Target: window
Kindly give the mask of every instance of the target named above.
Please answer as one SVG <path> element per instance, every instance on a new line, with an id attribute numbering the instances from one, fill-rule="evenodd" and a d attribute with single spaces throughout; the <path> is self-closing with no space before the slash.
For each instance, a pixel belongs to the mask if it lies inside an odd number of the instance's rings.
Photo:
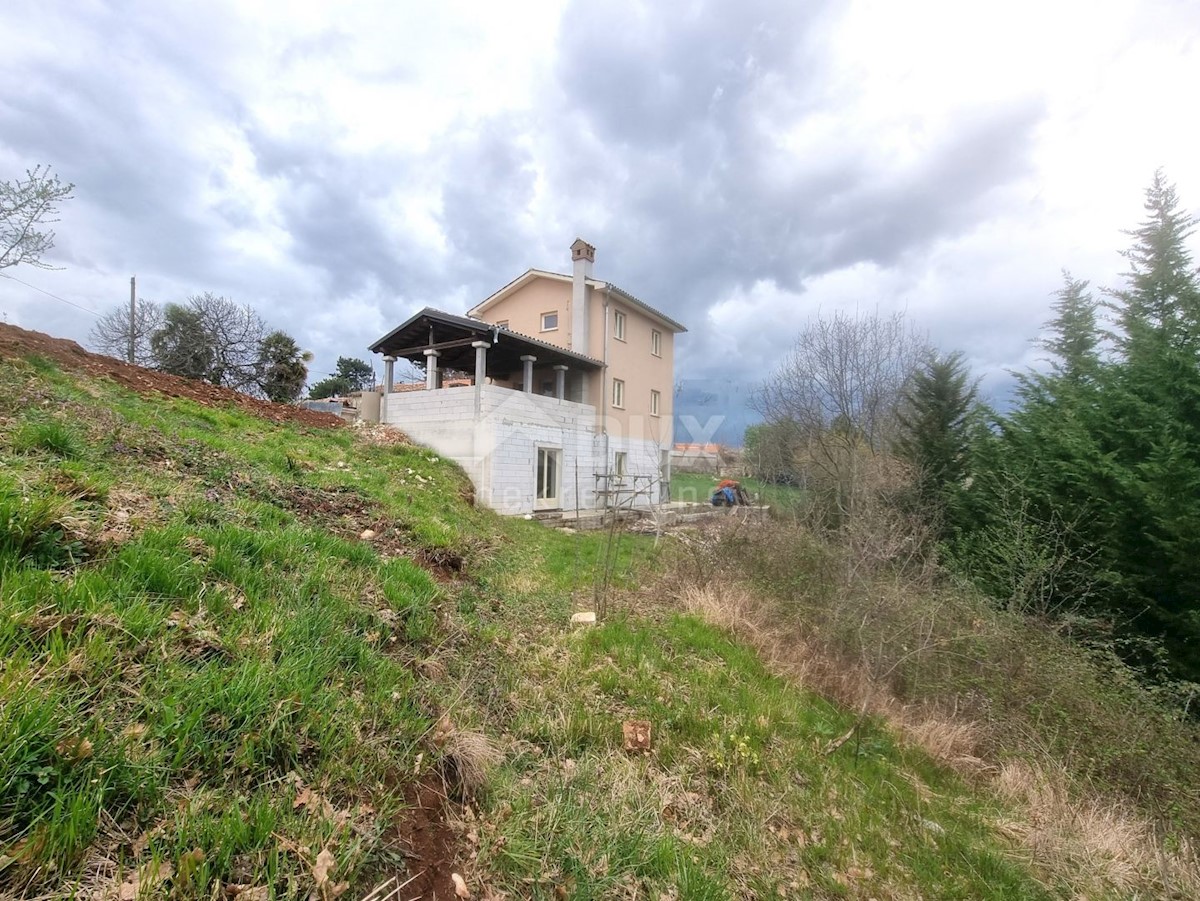
<path id="1" fill-rule="evenodd" d="M 626 341 L 626 315 L 620 311 L 614 311 L 614 336 L 617 340 Z"/>
<path id="2" fill-rule="evenodd" d="M 618 379 L 613 379 L 612 386 L 612 405 L 616 408 L 624 408 L 625 381 Z"/>
<path id="3" fill-rule="evenodd" d="M 654 416 L 660 415 L 660 405 L 661 395 L 658 390 L 651 390 L 650 397 L 650 414 Z"/>
<path id="4" fill-rule="evenodd" d="M 614 472 L 617 478 L 622 478 L 626 475 L 627 452 L 616 452 L 614 456 Z"/>
<path id="5" fill-rule="evenodd" d="M 503 320 L 495 323 L 498 328 L 509 329 L 509 320 Z"/>
<path id="6" fill-rule="evenodd" d="M 654 356 L 662 357 L 662 333 L 658 330 L 651 330 L 651 351 Z"/>
<path id="7" fill-rule="evenodd" d="M 548 331 L 557 330 L 558 326 L 558 311 L 550 311 L 542 314 L 541 319 L 541 331 Z"/>

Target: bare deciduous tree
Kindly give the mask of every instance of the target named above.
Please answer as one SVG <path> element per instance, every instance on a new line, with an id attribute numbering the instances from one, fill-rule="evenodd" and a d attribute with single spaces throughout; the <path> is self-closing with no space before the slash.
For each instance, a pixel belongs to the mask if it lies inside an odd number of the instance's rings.
<path id="1" fill-rule="evenodd" d="M 127 357 L 129 345 L 130 325 L 130 313 L 127 305 L 121 304 L 100 318 L 90 332 L 91 343 L 102 353 L 123 359 Z M 153 358 L 150 341 L 152 335 L 163 326 L 163 311 L 161 306 L 151 301 L 139 300 L 133 322 L 134 352 L 134 362 L 145 367 L 153 364 Z"/>
<path id="2" fill-rule="evenodd" d="M 212 356 L 206 380 L 215 385 L 253 392 L 258 385 L 260 346 L 267 333 L 267 325 L 250 305 L 240 305 L 225 297 L 207 293 L 189 297 L 187 307 L 197 315 L 207 337 Z"/>
<path id="3" fill-rule="evenodd" d="M 45 269 L 55 268 L 41 259 L 54 245 L 55 232 L 43 226 L 57 221 L 55 217 L 58 203 L 72 198 L 73 184 L 63 182 L 46 167 L 40 165 L 26 172 L 26 178 L 13 181 L 0 181 L 0 269 L 22 264 Z"/>
<path id="4" fill-rule="evenodd" d="M 830 317 L 819 316 L 802 332 L 785 360 L 756 393 L 755 405 L 769 424 L 791 423 L 797 436 L 796 467 L 809 489 L 827 495 L 829 513 L 840 523 L 851 514 L 857 498 L 863 460 L 886 451 L 897 426 L 897 412 L 905 386 L 927 352 L 926 340 L 911 328 L 902 314 L 848 314 L 839 312 Z"/>

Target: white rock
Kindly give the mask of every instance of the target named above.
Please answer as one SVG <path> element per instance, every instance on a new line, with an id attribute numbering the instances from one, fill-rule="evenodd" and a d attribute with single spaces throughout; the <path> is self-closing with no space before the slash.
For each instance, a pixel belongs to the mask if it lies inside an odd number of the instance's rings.
<path id="1" fill-rule="evenodd" d="M 360 535 L 361 540 L 370 540 L 375 538 L 377 534 L 374 530 L 370 529 L 365 529 Z"/>
<path id="2" fill-rule="evenodd" d="M 581 612 L 578 612 L 572 615 L 571 620 L 572 623 L 588 624 L 594 624 L 596 621 L 596 615 L 594 611 L 585 611 Z"/>

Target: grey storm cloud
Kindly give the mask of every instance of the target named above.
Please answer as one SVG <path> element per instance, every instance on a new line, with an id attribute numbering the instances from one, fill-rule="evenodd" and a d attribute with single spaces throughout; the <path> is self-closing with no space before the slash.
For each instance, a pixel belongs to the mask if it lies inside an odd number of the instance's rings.
<path id="1" fill-rule="evenodd" d="M 553 137 L 556 183 L 563 196 L 583 190 L 593 206 L 611 198 L 616 210 L 608 225 L 588 237 L 601 248 L 596 270 L 652 301 L 693 327 L 680 362 L 745 372 L 737 351 L 743 347 L 757 359 L 776 359 L 793 338 L 757 321 L 741 339 L 709 330 L 705 318 L 710 305 L 765 278 L 802 296 L 807 278 L 863 262 L 888 266 L 946 236 L 972 227 L 994 211 L 994 190 L 1030 172 L 1031 139 L 1045 112 L 1037 100 L 977 112 L 961 122 L 914 165 L 899 169 L 859 144 L 827 148 L 829 156 L 816 161 L 782 153 L 765 123 L 804 124 L 806 118 L 836 114 L 841 97 L 825 94 L 822 50 L 814 30 L 826 14 L 819 5 L 798 5 L 781 15 L 763 5 L 693 5 L 689 16 L 662 5 L 639 6 L 634 26 L 584 4 L 565 15 L 559 71 L 567 127 Z M 780 96 L 779 84 L 801 86 Z"/>
<path id="2" fill-rule="evenodd" d="M 356 154 L 330 149 L 331 136 L 316 134 L 276 138 L 257 131 L 247 135 L 262 176 L 285 183 L 278 211 L 293 243 L 292 254 L 328 275 L 329 284 L 354 292 L 374 283 L 390 296 L 404 299 L 411 305 L 435 304 L 457 288 L 489 292 L 511 278 L 514 266 L 529 266 L 529 245 L 536 238 L 516 225 L 535 188 L 534 158 L 513 137 L 520 134 L 509 121 L 497 119 L 438 143 L 430 152 L 419 156 L 390 152 Z M 449 248 L 448 263 L 433 257 L 419 243 L 404 240 L 406 212 L 402 201 L 390 199 L 391 189 L 410 173 L 418 173 L 418 183 L 431 183 L 439 199 L 437 220 Z M 399 230 L 390 223 L 398 218 Z"/>
<path id="3" fill-rule="evenodd" d="M 600 234 L 614 254 L 636 261 L 631 273 L 656 293 L 678 289 L 680 276 L 710 290 L 767 277 L 793 289 L 807 276 L 862 261 L 890 264 L 906 251 L 988 215 L 987 193 L 1028 170 L 1030 138 L 1043 113 L 1038 103 L 978 113 L 910 171 L 890 172 L 886 161 L 869 159 L 858 146 L 835 148 L 836 158 L 818 165 L 807 159 L 781 159 L 761 124 L 781 112 L 766 85 L 782 82 L 806 85 L 783 109 L 799 125 L 805 116 L 835 112 L 838 98 L 822 96 L 820 53 L 806 29 L 821 18 L 820 5 L 797 5 L 781 17 L 773 6 L 713 3 L 692 8 L 687 18 L 665 5 L 641 6 L 640 39 L 622 40 L 631 23 L 601 17 L 591 5 L 566 16 L 559 76 L 571 109 L 603 140 L 592 145 L 591 169 L 612 177 L 590 181 L 589 188 L 613 198 L 620 212 L 610 234 Z M 559 154 L 575 160 L 587 152 L 575 131 L 560 135 Z M 664 248 L 673 261 L 669 277 L 651 254 L 636 251 L 640 247 Z"/>
<path id="4" fill-rule="evenodd" d="M 726 135 L 746 125 L 746 97 L 762 93 L 772 79 L 783 78 L 798 89 L 790 96 L 798 100 L 808 93 L 803 86 L 812 82 L 819 72 L 819 53 L 808 30 L 827 10 L 830 4 L 754 2 L 733 4 L 711 0 L 687 5 L 686 11 L 669 4 L 607 4 L 575 3 L 564 13 L 559 58 L 559 80 L 565 96 L 585 107 L 597 132 L 609 145 L 643 148 L 679 146 L 697 137 L 708 124 Z"/>
<path id="5" fill-rule="evenodd" d="M 390 154 L 363 155 L 341 154 L 329 147 L 328 135 L 308 134 L 281 139 L 250 131 L 247 137 L 262 177 L 281 183 L 277 212 L 291 243 L 290 257 L 325 274 L 323 287 L 345 292 L 359 291 L 372 282 L 410 290 L 415 286 L 428 290 L 434 282 L 419 260 L 407 255 L 404 243 L 389 241 L 384 200 L 393 172 L 409 169 L 412 161 Z"/>
<path id="6" fill-rule="evenodd" d="M 205 221 L 196 201 L 204 183 L 200 160 L 172 142 L 159 128 L 154 111 L 143 107 L 121 90 L 117 79 L 82 78 L 64 61 L 24 91 L 3 99 L 4 141 L 25 158 L 39 160 L 52 158 L 57 169 L 77 185 L 76 195 L 86 205 L 105 210 L 110 230 L 106 237 L 111 248 L 128 248 L 123 255 L 127 261 L 139 258 L 150 264 L 180 272 L 202 273 L 213 254 L 214 225 Z M 71 255 L 71 231 L 61 228 L 60 253 L 67 252 L 63 262 L 89 266 L 94 261 Z"/>
<path id="7" fill-rule="evenodd" d="M 443 139 L 422 159 L 393 154 L 346 155 L 319 128 L 276 137 L 248 122 L 244 133 L 262 177 L 285 182 L 278 210 L 295 260 L 327 274 L 327 283 L 352 292 L 372 281 L 408 297 L 436 299 L 440 288 L 497 286 L 525 265 L 554 265 L 557 261 L 528 259 L 529 246 L 565 246 L 573 235 L 538 235 L 517 226 L 533 195 L 538 162 L 549 172 L 559 221 L 572 221 L 572 208 L 582 202 L 612 211 L 609 226 L 591 230 L 577 222 L 631 289 L 682 316 L 697 314 L 714 292 L 766 276 L 793 288 L 805 275 L 864 259 L 889 262 L 905 249 L 961 222 L 993 180 L 1013 175 L 1018 145 L 1037 118 L 1026 109 L 979 123 L 921 170 L 893 183 L 853 156 L 809 170 L 783 188 L 762 176 L 772 151 L 757 122 L 775 111 L 768 85 L 781 81 L 807 85 L 802 106 L 821 112 L 819 53 L 806 29 L 824 13 L 815 3 L 781 11 L 773 4 L 708 4 L 682 14 L 662 4 L 639 8 L 634 23 L 587 3 L 565 11 L 556 83 L 545 91 L 540 114 L 517 122 L 501 116 Z M 124 68 L 92 68 L 82 77 L 77 63 L 67 58 L 41 71 L 34 88 L 5 101 L 6 142 L 28 154 L 49 149 L 93 204 L 110 210 L 121 243 L 137 248 L 136 261 L 203 282 L 221 268 L 218 237 L 228 228 L 252 224 L 254 215 L 231 194 L 206 209 L 200 202 L 212 169 L 179 132 L 185 113 L 154 106 Z M 387 188 L 398 173 L 435 169 L 441 180 L 441 219 L 454 271 L 435 265 L 385 225 Z M 182 35 L 198 21 L 191 17 L 170 27 L 154 18 L 123 29 L 125 49 L 163 61 L 186 89 L 219 83 L 220 53 L 202 52 Z M 346 33 L 331 30 L 287 46 L 284 57 L 347 56 L 354 48 Z M 218 86 L 205 102 L 236 118 L 246 113 Z M 103 31 L 118 25 L 111 11 L 92 24 Z M 523 137 L 531 133 L 542 160 L 535 160 Z"/>
<path id="8" fill-rule="evenodd" d="M 528 259 L 528 253 L 537 238 L 522 226 L 522 214 L 532 203 L 536 187 L 536 161 L 531 151 L 518 138 L 527 132 L 528 123 L 503 117 L 487 122 L 481 130 L 468 133 L 445 149 L 446 168 L 441 190 L 442 205 L 440 219 L 444 233 L 452 247 L 456 279 L 485 296 L 506 283 L 526 268 L 538 266 L 541 261 Z M 572 238 L 564 237 L 560 242 L 564 249 Z"/>

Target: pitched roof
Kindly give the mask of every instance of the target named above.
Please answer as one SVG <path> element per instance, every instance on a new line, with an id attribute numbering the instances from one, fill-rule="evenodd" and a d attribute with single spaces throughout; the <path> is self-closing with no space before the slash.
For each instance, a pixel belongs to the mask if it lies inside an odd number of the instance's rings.
<path id="1" fill-rule="evenodd" d="M 572 282 L 572 276 L 565 274 L 531 268 L 497 291 L 469 311 L 469 315 L 477 316 L 515 291 L 536 278 L 545 278 L 568 283 Z M 686 332 L 687 328 L 675 320 L 628 292 L 611 283 L 594 279 L 587 279 L 586 283 L 589 287 L 609 291 L 631 305 L 639 309 L 671 330 L 678 333 Z"/>
<path id="2" fill-rule="evenodd" d="M 426 307 L 371 345 L 369 349 L 373 352 L 420 362 L 424 362 L 424 351 L 432 346 L 439 350 L 439 367 L 468 371 L 474 371 L 475 353 L 471 341 L 486 341 L 492 344 L 487 360 L 488 372 L 517 372 L 522 368 L 521 355 L 535 355 L 539 366 L 566 365 L 574 369 L 594 370 L 603 367 L 603 362 L 474 318 L 461 316 Z"/>

